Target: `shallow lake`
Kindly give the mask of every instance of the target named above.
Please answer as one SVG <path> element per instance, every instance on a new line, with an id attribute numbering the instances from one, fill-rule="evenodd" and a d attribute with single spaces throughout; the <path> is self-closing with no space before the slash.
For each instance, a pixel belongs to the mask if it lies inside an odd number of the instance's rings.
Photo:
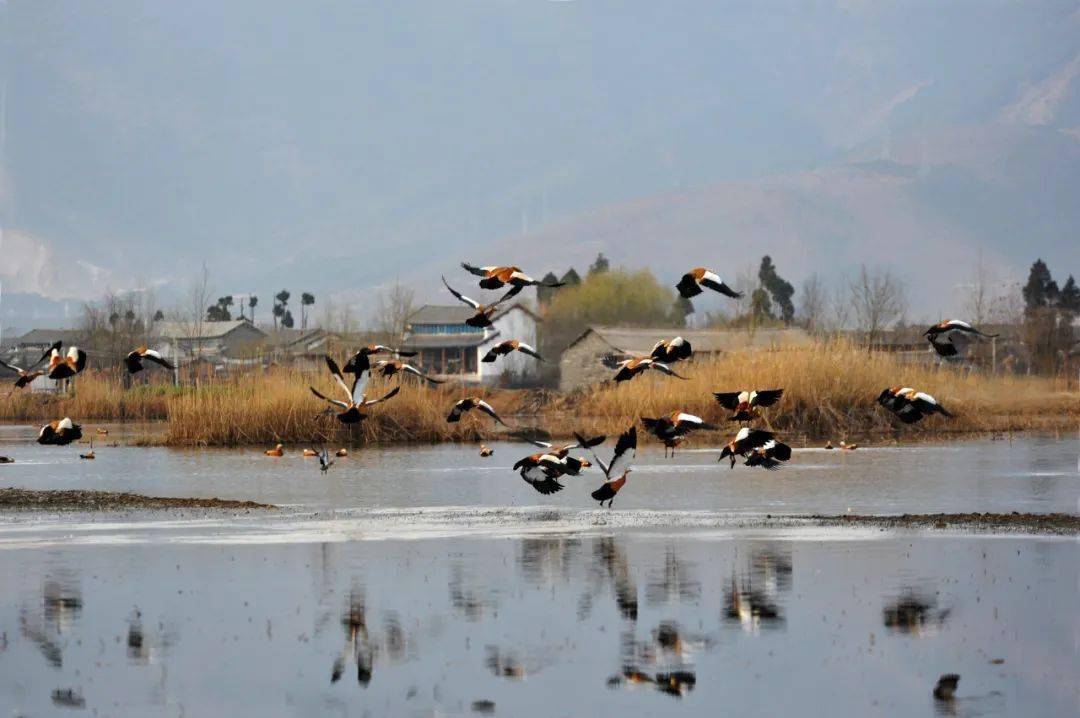
<path id="1" fill-rule="evenodd" d="M 497 443 L 495 457 L 480 459 L 473 446 L 451 445 L 354 452 L 322 476 L 311 459 L 268 459 L 255 450 L 188 451 L 99 446 L 95 462 L 77 460 L 86 446 L 38 447 L 25 427 L 0 428 L 0 452 L 18 460 L 0 468 L 0 486 L 126 490 L 155 495 L 224 497 L 269 501 L 287 507 L 276 513 L 182 512 L 0 516 L 0 715 L 38 715 L 81 710 L 102 715 L 419 715 L 581 716 L 607 712 L 623 715 L 1076 715 L 1080 710 L 1079 541 L 1074 537 L 815 527 L 748 528 L 732 518 L 764 514 L 983 511 L 1076 512 L 1080 491 L 1076 436 L 860 449 L 854 452 L 798 451 L 790 465 L 774 473 L 716 464 L 716 451 L 681 452 L 672 460 L 648 446 L 613 510 L 598 510 L 587 494 L 600 482 L 595 469 L 554 496 L 540 496 L 508 469 L 529 448 Z M 930 691 L 945 672 L 961 675 L 955 701 L 935 701 Z"/>

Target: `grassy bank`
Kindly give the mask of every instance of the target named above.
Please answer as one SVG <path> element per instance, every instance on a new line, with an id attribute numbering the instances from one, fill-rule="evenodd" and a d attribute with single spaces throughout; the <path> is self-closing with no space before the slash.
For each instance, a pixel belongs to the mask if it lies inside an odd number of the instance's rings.
<path id="1" fill-rule="evenodd" d="M 712 399 L 713 390 L 784 387 L 784 399 L 768 413 L 768 425 L 788 436 L 857 440 L 873 435 L 926 436 L 944 433 L 1075 429 L 1080 421 L 1080 396 L 1058 380 L 1033 377 L 991 376 L 948 369 L 900 364 L 894 356 L 843 345 L 820 345 L 809 348 L 770 352 L 731 352 L 714 361 L 678 365 L 689 381 L 649 374 L 621 385 L 607 384 L 566 395 L 531 391 L 481 390 L 449 384 L 431 388 L 406 381 L 398 397 L 374 408 L 368 421 L 357 427 L 342 427 L 332 417 L 318 413 L 326 406 L 308 392 L 309 383 L 333 394 L 330 376 L 284 369 L 208 380 L 196 387 L 173 388 L 158 375 L 157 382 L 124 389 L 117 374 L 89 371 L 80 378 L 73 396 L 48 396 L 17 392 L 0 401 L 0 419 L 37 423 L 69 415 L 77 421 L 168 421 L 164 442 L 179 446 L 288 443 L 305 443 L 316 437 L 343 443 L 435 442 L 476 440 L 496 433 L 487 417 L 469 415 L 458 425 L 444 421 L 451 404 L 466 394 L 482 393 L 510 423 L 538 427 L 560 438 L 575 429 L 613 435 L 641 416 L 653 416 L 681 409 L 721 423 L 725 413 Z M 915 427 L 901 426 L 874 401 L 883 388 L 900 383 L 929 392 L 957 416 L 953 419 L 934 417 Z M 374 378 L 369 391 L 373 396 L 386 392 L 391 384 Z"/>

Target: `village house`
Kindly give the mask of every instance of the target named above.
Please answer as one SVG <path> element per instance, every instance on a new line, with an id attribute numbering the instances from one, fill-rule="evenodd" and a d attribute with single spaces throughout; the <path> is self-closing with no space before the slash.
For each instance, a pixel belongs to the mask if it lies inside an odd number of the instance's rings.
<path id="1" fill-rule="evenodd" d="M 159 322 L 154 329 L 159 337 L 153 346 L 174 364 L 181 365 L 196 361 L 207 362 L 216 366 L 251 363 L 261 354 L 267 334 L 245 319 L 219 322 L 204 321 L 200 322 Z"/>
<path id="2" fill-rule="evenodd" d="M 329 354 L 334 354 L 336 349 L 342 342 L 342 337 L 337 333 L 327 331 L 321 328 L 301 329 L 281 328 L 268 334 L 262 348 L 263 357 L 273 363 L 290 365 L 306 370 L 320 369 L 325 366 L 323 356 Z"/>
<path id="3" fill-rule="evenodd" d="M 424 305 L 408 319 L 402 348 L 419 353 L 412 362 L 429 374 L 472 383 L 495 383 L 505 381 L 526 381 L 535 377 L 539 370 L 536 359 L 515 352 L 492 363 L 484 363 L 480 360 L 495 345 L 508 339 L 517 339 L 536 348 L 538 317 L 522 304 L 514 304 L 492 317 L 492 326 L 486 329 L 471 327 L 465 323 L 474 313 L 471 308 L 460 305 L 450 306 Z"/>
<path id="4" fill-rule="evenodd" d="M 762 349 L 773 349 L 807 345 L 813 341 L 808 333 L 800 329 L 758 329 L 752 332 L 745 330 L 679 330 L 671 328 L 635 328 L 590 326 L 566 348 L 560 361 L 560 390 L 569 391 L 609 379 L 614 375 L 613 364 L 627 359 L 648 356 L 657 342 L 678 335 L 689 341 L 693 349 L 692 361 L 706 361 L 726 350 L 751 348 Z"/>

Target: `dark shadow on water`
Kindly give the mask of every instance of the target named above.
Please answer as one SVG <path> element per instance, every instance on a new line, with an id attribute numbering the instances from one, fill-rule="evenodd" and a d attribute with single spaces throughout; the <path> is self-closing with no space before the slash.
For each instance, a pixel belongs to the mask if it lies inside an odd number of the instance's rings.
<path id="1" fill-rule="evenodd" d="M 938 609 L 936 597 L 922 593 L 913 588 L 909 588 L 887 603 L 882 610 L 883 625 L 891 632 L 920 636 L 932 634 L 945 625 L 951 613 L 951 609 Z"/>

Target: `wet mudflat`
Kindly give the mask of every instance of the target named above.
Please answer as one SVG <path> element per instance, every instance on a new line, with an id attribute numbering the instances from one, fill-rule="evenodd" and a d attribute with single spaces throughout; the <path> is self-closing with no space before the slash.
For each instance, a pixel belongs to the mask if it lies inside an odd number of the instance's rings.
<path id="1" fill-rule="evenodd" d="M 672 461 L 648 448 L 614 510 L 597 510 L 587 498 L 599 475 L 566 480 L 566 490 L 548 498 L 536 494 L 507 468 L 529 449 L 496 443 L 496 457 L 480 460 L 472 446 L 406 447 L 353 453 L 322 476 L 313 461 L 294 456 L 271 460 L 255 450 L 189 451 L 100 446 L 95 461 L 79 461 L 81 447 L 47 448 L 28 443 L 25 428 L 0 428 L 0 452 L 17 460 L 0 468 L 0 488 L 130 491 L 147 496 L 218 497 L 278 504 L 281 510 L 40 510 L 0 512 L 0 716 L 90 711 L 111 715 L 451 715 L 574 716 L 616 711 L 622 715 L 778 715 L 1075 715 L 1080 709 L 1080 615 L 1074 607 L 1080 560 L 1075 530 L 1057 534 L 1024 524 L 969 531 L 962 518 L 903 520 L 897 514 L 1062 513 L 1072 522 L 1080 495 L 1075 436 L 861 449 L 854 452 L 797 451 L 790 465 L 775 474 L 717 464 L 712 451 L 682 452 Z M 954 700 L 938 701 L 930 694 L 940 675 L 961 675 Z M 812 514 L 869 517 L 817 523 Z"/>

